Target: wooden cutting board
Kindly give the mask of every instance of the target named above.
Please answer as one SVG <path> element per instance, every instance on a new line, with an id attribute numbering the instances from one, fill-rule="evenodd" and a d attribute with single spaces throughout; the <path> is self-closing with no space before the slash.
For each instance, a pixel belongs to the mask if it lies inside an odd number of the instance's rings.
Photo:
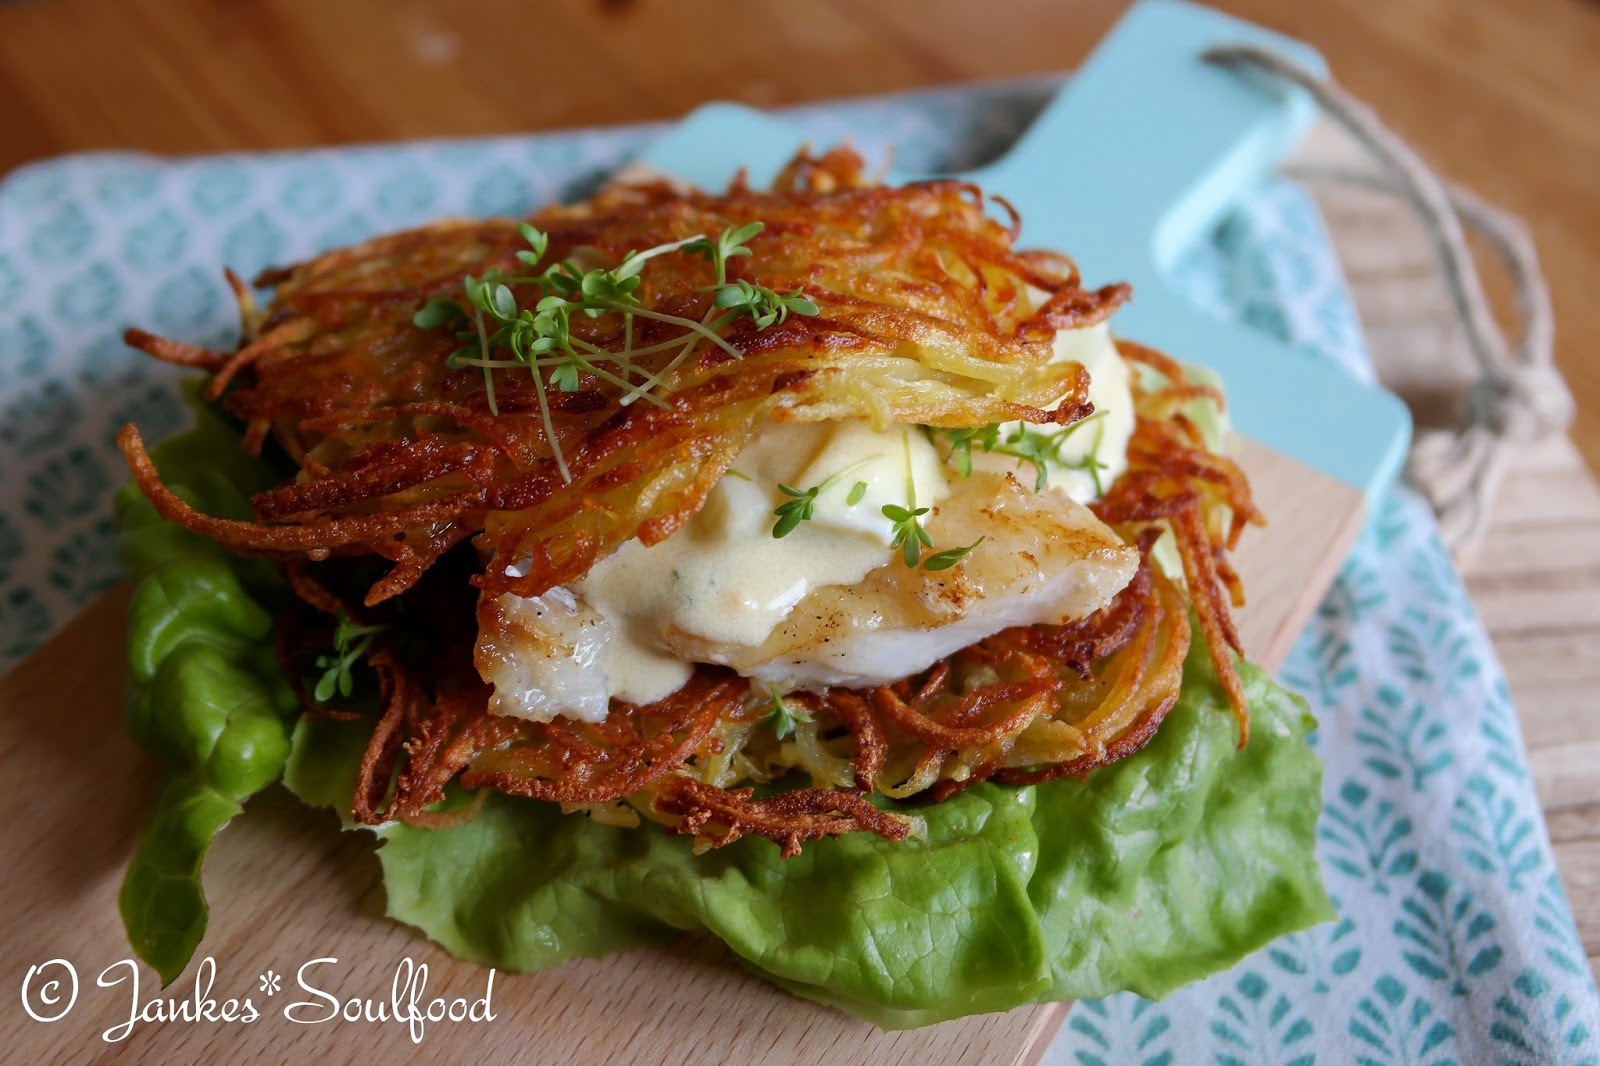
<path id="1" fill-rule="evenodd" d="M 383 895 L 369 837 L 339 832 L 332 812 L 303 810 L 281 789 L 265 792 L 219 839 L 205 863 L 205 883 L 215 909 L 201 955 L 215 959 L 214 975 L 199 961 L 162 994 L 190 1012 L 197 997 L 250 998 L 257 1021 L 143 1022 L 114 1042 L 135 1000 L 145 1008 L 159 993 L 152 970 L 118 962 L 130 955 L 116 910 L 116 891 L 158 778 L 155 762 L 126 739 L 121 723 L 125 589 L 101 600 L 0 683 L 0 775 L 14 801 L 0 841 L 14 868 L 0 889 L 0 942 L 4 947 L 0 1040 L 11 1054 L 36 1062 L 126 1053 L 151 1061 L 287 1059 L 316 1055 L 339 1061 L 421 1053 L 436 1061 L 616 1062 L 1029 1062 L 1035 1060 L 1067 1012 L 1063 1005 L 1025 1008 L 893 1034 L 786 994 L 745 974 L 714 942 L 692 938 L 671 949 L 636 951 L 531 975 L 493 975 L 493 1021 L 431 1024 L 417 1045 L 405 1024 L 356 1021 L 298 1025 L 282 1017 L 284 1004 L 308 997 L 293 985 L 299 966 L 323 958 L 315 983 L 339 998 L 385 999 L 404 959 L 427 965 L 426 998 L 483 998 L 489 972 L 457 961 L 383 917 Z M 1141 262 L 1096 255 L 1092 236 L 1029 229 L 1024 239 L 1075 249 L 1089 274 L 1133 276 L 1150 311 L 1123 330 L 1195 361 L 1223 364 L 1238 423 L 1271 446 L 1245 442 L 1241 457 L 1271 525 L 1248 534 L 1239 562 L 1252 602 L 1241 618 L 1246 650 L 1275 668 L 1324 590 L 1361 524 L 1366 498 L 1390 478 L 1405 435 L 1388 398 L 1327 376 L 1305 359 L 1153 297 L 1172 215 L 1144 217 Z M 1260 33 L 1177 4 L 1147 3 L 1138 7 L 1073 85 L 1096 85 L 1111 54 L 1113 70 L 1138 71 L 1145 92 L 1152 64 L 1184 59 L 1178 100 L 1192 102 L 1198 46 Z M 1203 108 L 1231 116 L 1227 138 L 1195 141 L 1205 195 L 1183 201 L 1183 226 L 1221 210 L 1216 163 L 1238 190 L 1289 143 L 1260 133 L 1281 126 L 1281 104 L 1246 98 Z M 1066 179 L 1042 188 L 1000 167 L 983 178 L 1040 218 L 1038 195 L 1059 196 Z M 1272 414 L 1285 400 L 1266 386 L 1326 400 L 1297 421 Z M 690 141 L 669 141 L 650 165 L 688 179 L 713 180 L 672 160 Z M 1322 435 L 1354 418 L 1369 427 L 1350 447 L 1334 448 Z M 1037 131 L 1019 145 L 1020 158 L 1042 159 Z M 702 131 L 725 110 L 702 113 L 684 129 Z M 1048 125 L 1073 115 L 1059 105 L 1043 118 Z M 1174 159 L 1184 156 L 1176 134 L 1164 143 Z M 736 141 L 757 162 L 761 143 Z M 1207 92 L 1224 92 L 1224 83 L 1201 79 Z"/>
<path id="2" fill-rule="evenodd" d="M 115 1051 L 153 1062 L 287 1060 L 316 1055 L 339 1061 L 425 1053 L 432 1062 L 691 1063 L 1025 1063 L 1034 1061 L 1067 1013 L 1064 1005 L 1031 1007 L 889 1034 L 829 1008 L 794 998 L 748 975 L 714 942 L 696 938 L 668 950 L 640 950 L 535 974 L 494 976 L 494 1022 L 432 1025 L 417 1048 L 404 1025 L 355 1022 L 300 1025 L 279 1016 L 284 1004 L 309 998 L 293 985 L 296 968 L 314 958 L 333 958 L 312 982 L 339 997 L 384 997 L 403 958 L 428 965 L 428 995 L 482 997 L 487 975 L 385 918 L 380 873 L 368 833 L 341 833 L 332 811 L 309 811 L 280 788 L 261 794 L 219 838 L 204 865 L 205 888 L 214 908 L 200 955 L 216 959 L 215 999 L 249 996 L 263 1017 L 251 1024 L 145 1024 L 115 1044 L 100 1035 L 127 1020 L 132 996 L 125 965 L 111 971 L 123 983 L 104 989 L 95 980 L 105 968 L 131 955 L 117 913 L 116 892 L 158 779 L 158 763 L 128 740 L 122 725 L 125 587 L 100 600 L 0 682 L 0 778 L 14 804 L 0 827 L 0 851 L 12 864 L 0 890 L 0 1044 L 16 1062 L 78 1061 Z M 1355 489 L 1258 446 L 1245 445 L 1243 459 L 1272 524 L 1249 534 L 1239 560 L 1253 601 L 1242 618 L 1247 651 L 1270 668 L 1280 662 L 1361 525 L 1362 497 Z M 23 1013 L 20 994 L 33 966 L 32 1004 L 41 1016 L 58 1010 L 39 999 L 46 982 L 66 973 L 53 959 L 67 959 L 77 972 L 78 1001 L 64 1019 L 45 1025 Z M 193 964 L 164 994 L 192 1000 L 198 968 Z M 140 966 L 140 1002 L 159 994 L 157 975 Z M 282 976 L 284 989 L 268 998 L 259 985 L 267 970 Z"/>

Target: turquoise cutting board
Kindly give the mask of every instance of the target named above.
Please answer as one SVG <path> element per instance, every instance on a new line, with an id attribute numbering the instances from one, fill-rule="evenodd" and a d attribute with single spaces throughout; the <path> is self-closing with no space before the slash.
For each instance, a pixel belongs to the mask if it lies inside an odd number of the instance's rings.
<path id="1" fill-rule="evenodd" d="M 964 175 L 1014 204 L 1023 219 L 1022 245 L 1063 251 L 1074 258 L 1089 285 L 1126 279 L 1134 286 L 1134 299 L 1115 319 L 1117 333 L 1222 373 L 1235 426 L 1244 436 L 1362 491 L 1370 505 L 1391 484 L 1401 465 L 1411 435 L 1408 411 L 1396 397 L 1243 325 L 1222 322 L 1192 307 L 1168 285 L 1168 268 L 1185 248 L 1215 225 L 1233 203 L 1251 192 L 1300 140 L 1316 113 L 1303 90 L 1209 64 L 1200 57 L 1212 45 L 1245 42 L 1267 45 L 1320 74 L 1326 65 L 1313 48 L 1204 7 L 1168 0 L 1141 0 L 1127 14 L 1003 159 Z M 805 141 L 781 119 L 738 104 L 712 103 L 698 109 L 651 147 L 640 160 L 646 167 L 702 187 L 720 188 L 743 166 L 754 184 L 765 184 Z M 891 171 L 893 182 L 928 176 Z"/>

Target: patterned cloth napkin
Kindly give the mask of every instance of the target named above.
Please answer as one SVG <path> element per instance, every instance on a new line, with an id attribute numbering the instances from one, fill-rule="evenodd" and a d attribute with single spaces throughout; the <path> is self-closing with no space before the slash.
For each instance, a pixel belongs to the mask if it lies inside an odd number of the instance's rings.
<path id="1" fill-rule="evenodd" d="M 1234 968 L 1155 1003 L 1127 995 L 1076 1004 L 1046 1063 L 1539 1063 L 1600 1061 L 1600 1020 L 1594 984 L 1554 864 L 1504 678 L 1425 505 L 1402 488 L 1381 507 L 1282 674 L 1311 700 L 1322 724 L 1314 739 L 1327 765 L 1320 854 L 1342 919 L 1279 941 Z M 125 474 L 111 440 L 128 420 L 156 439 L 183 424 L 171 370 L 123 348 L 119 331 L 132 322 L 173 337 L 220 346 L 231 341 L 235 314 L 217 267 L 226 262 L 241 273 L 445 214 L 515 214 L 582 193 L 644 143 L 653 126 L 524 137 L 166 161 L 125 154 L 78 155 L 23 168 L 0 184 L 0 668 L 15 662 L 117 579 L 108 498 Z M 1297 187 L 1273 182 L 1247 203 L 1178 272 L 1194 299 L 1371 377 L 1357 322 L 1315 207 Z M 871 154 L 895 145 L 902 163 L 921 169 L 970 166 L 1000 153 L 1049 97 L 1051 83 L 1027 82 L 842 103 L 790 112 L 819 145 L 848 137 Z"/>

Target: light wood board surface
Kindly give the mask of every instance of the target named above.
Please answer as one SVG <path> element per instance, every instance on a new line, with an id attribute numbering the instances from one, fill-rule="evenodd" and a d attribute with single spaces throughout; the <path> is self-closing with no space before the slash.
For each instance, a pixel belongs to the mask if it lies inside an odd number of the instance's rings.
<path id="1" fill-rule="evenodd" d="M 98 1036 L 127 1017 L 129 985 L 99 989 L 94 975 L 129 953 L 115 908 L 117 886 L 154 787 L 155 767 L 124 735 L 121 720 L 124 590 L 99 602 L 0 682 L 0 777 L 11 796 L 30 799 L 29 815 L 0 821 L 0 854 L 26 857 L 0 889 L 0 987 L 21 990 L 29 967 L 62 957 L 78 967 L 82 1001 L 63 1022 L 44 1026 L 26 1018 L 13 997 L 0 1010 L 0 1045 L 40 1060 L 109 1048 Z M 688 1063 L 705 1062 L 1026 1063 L 1036 1058 L 1066 1013 L 1060 1004 L 964 1019 L 909 1032 L 886 1033 L 834 1011 L 792 997 L 744 973 L 714 943 L 695 938 L 668 950 L 641 950 L 530 975 L 498 975 L 495 986 L 495 1022 L 435 1027 L 428 1054 L 437 1061 L 472 1062 L 513 1054 L 529 1040 L 561 1054 L 535 1053 L 531 1061 Z M 268 968 L 285 977 L 290 995 L 297 966 L 313 958 L 336 957 L 319 986 L 336 995 L 381 995 L 406 956 L 429 964 L 432 988 L 452 995 L 483 996 L 486 971 L 454 960 L 384 917 L 379 872 L 366 834 L 340 834 L 331 811 L 307 811 L 276 787 L 250 803 L 244 816 L 222 834 L 203 867 L 213 914 L 200 954 L 217 960 L 216 997 L 253 995 L 262 1019 L 231 1032 L 190 1025 L 141 1025 L 114 1046 L 160 1061 L 244 1061 L 253 1056 L 404 1054 L 412 1049 L 405 1026 L 296 1025 L 256 985 Z M 1266 449 L 1247 445 L 1242 457 L 1262 506 L 1284 520 L 1251 532 L 1239 558 L 1255 602 L 1241 624 L 1251 655 L 1274 667 L 1315 605 L 1360 523 L 1361 495 Z M 172 987 L 181 998 L 193 995 L 196 965 Z M 144 997 L 155 995 L 153 972 L 143 968 Z"/>

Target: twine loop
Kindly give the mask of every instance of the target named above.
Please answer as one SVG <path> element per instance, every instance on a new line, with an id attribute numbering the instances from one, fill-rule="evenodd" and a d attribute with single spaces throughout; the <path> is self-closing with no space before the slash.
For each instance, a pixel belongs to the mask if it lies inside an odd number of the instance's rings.
<path id="1" fill-rule="evenodd" d="M 1512 441 L 1531 442 L 1565 431 L 1572 419 L 1574 411 L 1573 399 L 1559 371 L 1549 364 L 1519 364 L 1512 367 L 1509 376 L 1483 379 L 1473 386 L 1471 402 L 1485 409 L 1485 422 L 1500 435 Z"/>
<path id="2" fill-rule="evenodd" d="M 1384 190 L 1409 201 L 1434 245 L 1442 280 L 1479 376 L 1461 398 L 1456 424 L 1417 431 L 1407 472 L 1436 512 L 1444 539 L 1453 551 L 1464 551 L 1480 538 L 1512 447 L 1564 433 L 1574 416 L 1574 400 L 1553 361 L 1553 316 L 1548 289 L 1531 239 L 1520 220 L 1490 205 L 1466 189 L 1444 183 L 1403 140 L 1385 126 L 1372 109 L 1339 86 L 1270 49 L 1243 43 L 1210 48 L 1202 58 L 1221 65 L 1252 68 L 1304 88 L 1326 115 L 1363 147 L 1378 169 L 1306 166 L 1288 168 L 1291 177 Z M 1519 327 L 1515 341 L 1508 339 L 1494 316 L 1465 236 L 1468 229 L 1480 235 L 1503 263 L 1515 294 Z"/>

